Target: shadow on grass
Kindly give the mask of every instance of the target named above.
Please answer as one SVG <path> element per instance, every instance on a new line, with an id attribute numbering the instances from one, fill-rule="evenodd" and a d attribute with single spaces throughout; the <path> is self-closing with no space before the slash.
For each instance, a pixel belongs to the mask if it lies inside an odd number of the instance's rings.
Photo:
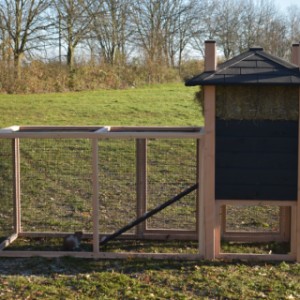
<path id="1" fill-rule="evenodd" d="M 249 262 L 243 262 L 238 260 L 229 262 L 223 261 L 208 261 L 204 260 L 188 261 L 161 260 L 147 259 L 106 260 L 101 260 L 74 258 L 70 257 L 52 258 L 33 257 L 31 258 L 0 258 L 0 276 L 4 275 L 29 276 L 35 275 L 42 276 L 52 276 L 53 274 L 72 275 L 96 272 L 116 272 L 125 274 L 138 273 L 148 271 L 162 271 L 167 270 L 180 271 L 183 267 L 186 271 L 191 270 L 195 270 L 195 267 L 225 267 L 237 265 L 242 265 L 246 267 L 261 266 L 275 266 L 280 264 L 280 262 L 257 262 L 253 261 Z"/>

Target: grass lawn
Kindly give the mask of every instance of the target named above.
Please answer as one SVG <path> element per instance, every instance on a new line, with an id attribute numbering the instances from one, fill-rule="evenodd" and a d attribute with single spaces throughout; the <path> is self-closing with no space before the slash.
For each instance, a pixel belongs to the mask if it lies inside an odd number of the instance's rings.
<path id="1" fill-rule="evenodd" d="M 300 299 L 300 264 L 274 263 L 244 263 L 240 262 L 230 263 L 222 261 L 211 262 L 203 261 L 188 262 L 140 260 L 111 261 L 107 260 L 99 261 L 67 258 L 55 259 L 30 258 L 26 259 L 0 259 L 0 299 L 166 299 Z M 179 84 L 165 85 L 126 90 L 109 90 L 61 94 L 19 95 L 0 95 L 1 127 L 13 125 L 154 125 L 201 126 L 203 122 L 198 106 L 193 99 L 193 94 L 198 88 L 187 88 Z M 81 180 L 74 178 L 73 184 L 78 183 L 79 188 L 75 194 L 64 180 L 73 171 L 85 171 L 80 164 L 74 164 L 74 169 L 55 168 L 46 175 L 51 178 L 49 189 L 53 189 L 55 197 L 58 181 L 62 187 L 67 187 L 67 192 L 63 195 L 64 199 L 76 195 L 73 210 L 82 217 L 86 211 L 80 200 L 86 196 L 81 193 Z M 30 170 L 33 154 L 29 144 L 23 154 L 28 164 L 23 166 L 24 170 Z M 44 178 L 43 166 L 35 162 L 38 173 L 28 175 L 28 180 Z M 34 195 L 41 188 L 32 184 L 25 192 Z M 81 158 L 85 160 L 83 144 Z M 58 170 L 60 178 L 53 177 Z M 36 198 L 32 196 L 27 203 Z M 50 208 L 40 207 L 42 211 Z M 59 154 L 54 153 L 56 160 Z M 51 209 L 59 209 L 56 205 Z M 65 161 L 62 156 L 59 161 Z M 42 144 L 45 149 L 48 145 Z"/>
<path id="2" fill-rule="evenodd" d="M 5 127 L 13 125 L 123 125 L 156 126 L 154 125 L 179 126 L 202 125 L 203 121 L 199 112 L 199 107 L 193 99 L 193 95 L 197 88 L 188 88 L 181 84 L 170 84 L 166 85 L 160 85 L 136 89 L 120 90 L 104 90 L 88 92 L 23 95 L 0 95 L 0 108 L 1 114 L 0 127 Z"/>

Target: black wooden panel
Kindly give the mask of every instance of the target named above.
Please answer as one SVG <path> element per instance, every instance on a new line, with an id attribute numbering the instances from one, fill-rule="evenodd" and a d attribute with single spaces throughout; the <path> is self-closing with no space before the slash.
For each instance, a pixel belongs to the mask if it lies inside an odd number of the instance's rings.
<path id="1" fill-rule="evenodd" d="M 216 158 L 216 165 L 220 168 L 233 168 L 256 169 L 282 170 L 289 169 L 297 169 L 297 166 L 295 166 L 295 161 L 297 161 L 297 154 L 292 154 L 286 155 L 286 153 L 274 153 L 271 155 L 268 153 L 261 153 L 258 156 L 257 153 L 241 152 L 219 152 Z"/>
<path id="2" fill-rule="evenodd" d="M 265 153 L 293 153 L 297 152 L 298 146 L 298 142 L 297 138 L 293 137 L 231 137 L 227 136 L 225 137 L 217 136 L 216 141 L 216 148 L 218 152 L 233 152 L 237 153 L 239 152 L 258 153 L 256 152 Z"/>
<path id="3" fill-rule="evenodd" d="M 298 162 L 298 122 L 294 121 L 243 121 L 231 120 L 233 121 L 216 120 L 216 199 L 239 199 L 276 200 L 297 200 Z"/>
<path id="4" fill-rule="evenodd" d="M 238 137 L 293 137 L 297 137 L 298 133 L 298 121 L 292 121 L 278 120 L 274 121 L 268 120 L 260 120 L 262 121 L 254 120 L 224 120 L 216 119 L 216 136 L 225 137 L 225 136 Z"/>
<path id="5" fill-rule="evenodd" d="M 297 186 L 297 169 L 285 170 L 278 170 L 256 169 L 235 169 L 231 168 L 227 169 L 220 169 L 220 167 L 216 173 L 216 184 L 232 184 L 239 185 L 248 184 L 260 186 L 267 184 L 276 185 L 288 185 Z"/>
<path id="6" fill-rule="evenodd" d="M 219 200 L 225 199 L 236 200 L 278 200 L 295 201 L 297 198 L 297 191 L 294 186 L 270 185 L 257 186 L 255 185 L 228 185 L 222 184 L 224 185 L 218 185 L 218 189 L 216 191 L 216 199 Z"/>

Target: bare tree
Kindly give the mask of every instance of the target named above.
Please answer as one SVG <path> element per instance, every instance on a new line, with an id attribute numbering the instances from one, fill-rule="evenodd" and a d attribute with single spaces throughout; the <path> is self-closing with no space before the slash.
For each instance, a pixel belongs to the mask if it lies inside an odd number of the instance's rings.
<path id="1" fill-rule="evenodd" d="M 25 52 L 37 50 L 42 46 L 47 36 L 47 30 L 50 25 L 48 22 L 47 10 L 49 7 L 51 2 L 44 0 L 0 0 L 0 18 L 3 20 L 0 22 L 1 30 L 6 40 L 10 43 L 9 47 L 12 49 L 15 69 L 15 75 L 17 78 L 20 74 L 21 59 Z"/>
<path id="2" fill-rule="evenodd" d="M 137 0 L 132 7 L 131 15 L 132 19 L 132 23 L 135 29 L 135 33 L 134 38 L 135 43 L 144 53 L 146 59 L 151 63 L 158 61 L 163 62 L 163 53 L 162 42 L 163 40 L 162 33 L 165 19 L 164 18 L 163 6 L 166 1 L 152 0 Z"/>
<path id="3" fill-rule="evenodd" d="M 134 42 L 137 47 L 143 54 L 146 62 L 149 67 L 149 73 L 151 73 L 151 69 L 160 68 L 164 66 L 173 67 L 177 64 L 180 66 L 184 50 L 191 38 L 190 29 L 192 23 L 195 18 L 195 10 L 191 0 L 136 0 L 131 11 L 131 17 L 132 23 L 135 29 Z"/>
<path id="4" fill-rule="evenodd" d="M 97 42 L 99 46 L 101 56 L 106 63 L 113 64 L 119 59 L 124 60 L 126 57 L 126 45 L 131 33 L 129 29 L 129 9 L 132 2 L 131 0 L 99 0 L 94 3 L 100 8 L 99 14 L 94 15 L 93 23 L 93 36 Z"/>
<path id="5" fill-rule="evenodd" d="M 59 37 L 62 41 L 60 43 L 64 42 L 67 48 L 67 64 L 71 73 L 74 69 L 74 64 L 75 50 L 79 43 L 83 42 L 87 38 L 90 33 L 91 29 L 91 25 L 93 18 L 90 14 L 90 10 L 96 0 L 54 0 L 55 6 L 57 12 L 57 16 L 59 21 L 57 24 L 58 25 Z M 94 12 L 96 15 L 97 11 Z"/>
<path id="6" fill-rule="evenodd" d="M 166 22 L 164 36 L 165 37 L 164 46 L 166 49 L 166 55 L 165 55 L 168 59 L 168 66 L 175 67 L 177 63 L 180 72 L 181 65 L 183 53 L 186 47 L 191 40 L 192 37 L 191 30 L 190 30 L 193 24 L 198 18 L 198 13 L 195 9 L 194 4 L 195 1 L 177 0 L 169 1 L 166 12 Z"/>
<path id="7" fill-rule="evenodd" d="M 287 11 L 286 22 L 287 30 L 287 34 L 288 38 L 287 38 L 289 45 L 296 42 L 300 42 L 300 6 L 296 6 L 294 5 L 289 7 L 288 7 Z"/>
<path id="8" fill-rule="evenodd" d="M 204 57 L 204 41 L 208 39 L 216 39 L 216 35 L 217 27 L 216 23 L 217 13 L 217 5 L 215 0 L 195 0 L 193 3 L 196 14 L 195 20 L 190 28 L 190 33 L 192 37 L 190 44 L 191 44 L 192 48 L 199 52 Z"/>

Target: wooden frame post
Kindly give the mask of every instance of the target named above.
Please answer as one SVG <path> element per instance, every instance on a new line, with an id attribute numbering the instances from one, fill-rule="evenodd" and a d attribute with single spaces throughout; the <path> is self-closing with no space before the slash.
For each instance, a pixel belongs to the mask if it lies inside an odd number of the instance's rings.
<path id="1" fill-rule="evenodd" d="M 205 157 L 204 152 L 204 138 L 202 138 L 197 140 L 197 178 L 198 188 L 196 192 L 196 197 L 197 201 L 196 206 L 196 229 L 198 237 L 198 248 L 199 254 L 204 256 L 205 252 L 205 247 L 204 212 L 204 179 L 205 175 L 204 168 Z"/>
<path id="2" fill-rule="evenodd" d="M 296 237 L 295 235 L 296 243 L 296 258 L 297 262 L 300 262 L 300 112 L 299 114 L 299 118 L 298 122 L 299 122 L 298 126 L 299 130 L 298 135 L 298 183 L 297 202 L 297 212 L 295 217 L 296 219 Z M 300 109 L 300 87 L 299 89 L 299 111 Z M 298 47 L 299 51 L 298 50 L 298 55 L 300 58 L 300 47 Z M 294 236 L 292 231 L 291 236 L 292 239 Z M 291 223 L 294 224 L 294 221 Z M 300 65 L 300 61 L 298 61 L 299 63 Z"/>
<path id="3" fill-rule="evenodd" d="M 98 151 L 99 150 L 98 143 L 98 139 L 92 139 L 92 178 L 93 194 L 92 201 L 93 229 L 93 253 L 98 255 L 99 251 L 99 171 L 98 166 L 99 162 Z"/>
<path id="4" fill-rule="evenodd" d="M 14 138 L 16 139 L 12 139 L 12 148 L 13 160 L 13 164 L 14 192 L 13 198 L 14 204 L 14 229 L 16 234 L 18 235 L 22 231 L 21 226 L 21 196 L 20 175 L 20 142 L 18 138 Z"/>
<path id="5" fill-rule="evenodd" d="M 215 105 L 216 91 L 215 86 L 204 86 L 204 100 L 205 122 L 205 131 L 204 154 L 205 158 L 204 163 L 204 169 L 205 175 L 203 183 L 204 208 L 205 240 L 205 259 L 215 259 L 215 188 Z"/>
<path id="6" fill-rule="evenodd" d="M 147 208 L 147 139 L 136 139 L 136 189 L 137 211 L 137 218 L 141 217 L 146 212 Z M 142 237 L 146 229 L 146 222 L 137 225 L 136 232 L 138 237 Z"/>

